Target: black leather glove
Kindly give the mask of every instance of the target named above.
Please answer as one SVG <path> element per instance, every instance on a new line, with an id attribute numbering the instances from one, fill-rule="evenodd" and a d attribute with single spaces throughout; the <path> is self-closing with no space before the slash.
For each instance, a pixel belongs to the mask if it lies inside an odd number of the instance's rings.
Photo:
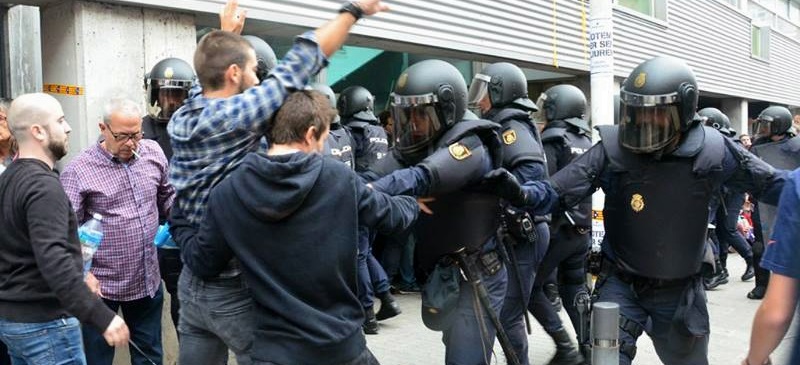
<path id="1" fill-rule="evenodd" d="M 526 205 L 527 201 L 525 193 L 515 176 L 502 167 L 497 169 L 493 170 L 484 175 L 482 184 L 486 191 L 494 194 L 506 200 L 513 205 L 519 207 Z"/>

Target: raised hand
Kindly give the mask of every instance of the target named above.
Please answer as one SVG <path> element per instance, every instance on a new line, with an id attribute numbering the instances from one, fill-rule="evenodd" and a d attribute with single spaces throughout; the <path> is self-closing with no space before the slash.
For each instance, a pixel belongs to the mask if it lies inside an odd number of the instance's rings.
<path id="1" fill-rule="evenodd" d="M 238 0 L 229 0 L 220 12 L 220 23 L 222 31 L 229 31 L 237 34 L 241 34 L 246 18 L 246 10 L 242 10 L 238 8 Z"/>

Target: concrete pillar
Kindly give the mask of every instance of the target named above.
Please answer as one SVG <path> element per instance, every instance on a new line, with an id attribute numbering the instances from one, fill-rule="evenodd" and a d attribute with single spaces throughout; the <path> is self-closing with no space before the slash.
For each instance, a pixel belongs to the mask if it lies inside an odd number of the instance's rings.
<path id="1" fill-rule="evenodd" d="M 160 59 L 169 56 L 182 58 L 191 64 L 192 56 L 196 43 L 194 17 L 187 14 L 83 1 L 70 0 L 41 8 L 42 34 L 43 84 L 80 87 L 81 92 L 76 93 L 74 89 L 49 90 L 61 103 L 72 129 L 69 158 L 96 141 L 99 135 L 97 124 L 101 121 L 103 104 L 112 96 L 125 96 L 144 103 L 143 75 Z"/>
<path id="2" fill-rule="evenodd" d="M 7 27 L 9 86 L 10 96 L 13 98 L 26 93 L 38 92 L 42 90 L 42 65 L 40 19 L 39 8 L 31 6 L 16 5 L 8 9 Z"/>
<path id="3" fill-rule="evenodd" d="M 748 101 L 744 99 L 734 98 L 727 98 L 722 100 L 721 107 L 721 111 L 729 117 L 732 127 L 737 131 L 737 135 L 745 134 L 749 134 L 748 117 Z"/>

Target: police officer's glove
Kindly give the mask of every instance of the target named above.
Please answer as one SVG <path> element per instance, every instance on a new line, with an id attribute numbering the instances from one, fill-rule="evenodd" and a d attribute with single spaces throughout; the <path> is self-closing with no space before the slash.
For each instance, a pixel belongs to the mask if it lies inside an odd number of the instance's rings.
<path id="1" fill-rule="evenodd" d="M 515 176 L 502 167 L 497 169 L 493 170 L 484 175 L 481 185 L 483 186 L 485 191 L 492 193 L 504 199 L 514 206 L 521 207 L 527 204 L 526 194 L 525 193 Z"/>

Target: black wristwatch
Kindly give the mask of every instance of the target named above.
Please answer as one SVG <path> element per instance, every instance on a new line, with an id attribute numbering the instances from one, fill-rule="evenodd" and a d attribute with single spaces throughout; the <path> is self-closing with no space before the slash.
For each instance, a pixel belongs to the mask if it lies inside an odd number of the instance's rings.
<path id="1" fill-rule="evenodd" d="M 359 7 L 355 1 L 350 1 L 352 2 L 347 2 L 343 4 L 339 11 L 339 13 L 343 13 L 345 12 L 349 13 L 354 16 L 356 20 L 357 20 L 361 19 L 364 15 L 363 10 Z"/>

